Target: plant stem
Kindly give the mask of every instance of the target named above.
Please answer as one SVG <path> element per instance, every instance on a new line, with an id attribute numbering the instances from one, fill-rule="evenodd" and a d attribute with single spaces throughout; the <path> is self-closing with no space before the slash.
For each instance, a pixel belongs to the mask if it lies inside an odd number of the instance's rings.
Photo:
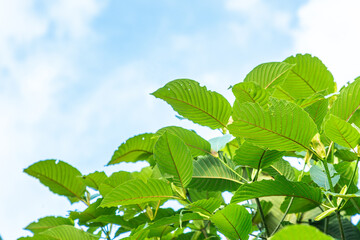
<path id="1" fill-rule="evenodd" d="M 341 240 L 345 240 L 345 238 L 343 226 L 342 224 L 340 212 L 337 210 L 336 213 L 339 224 L 339 228 L 341 235 Z"/>
<path id="2" fill-rule="evenodd" d="M 348 187 L 345 192 L 345 194 L 347 194 L 349 189 L 350 189 L 350 186 L 353 182 L 358 168 L 358 164 L 360 159 L 360 157 L 358 157 L 356 163 L 354 171 L 352 174 L 351 178 L 349 182 Z M 339 211 L 340 210 L 344 201 L 344 199 L 342 199 L 342 200 L 338 206 Z"/>
<path id="3" fill-rule="evenodd" d="M 329 219 L 327 216 L 324 221 L 324 232 L 326 235 L 328 227 Z"/>
<path id="4" fill-rule="evenodd" d="M 271 236 L 275 234 L 281 226 L 281 225 L 288 213 L 288 212 L 290 209 L 294 199 L 294 197 L 291 197 L 290 201 L 286 210 L 281 220 L 277 226 L 272 233 Z"/>
<path id="5" fill-rule="evenodd" d="M 268 228 L 265 220 L 265 216 L 262 209 L 259 198 L 255 198 L 255 199 L 257 206 L 259 213 L 260 211 L 260 217 L 261 215 L 262 222 L 264 226 L 266 234 L 266 237 L 270 237 L 269 229 Z"/>
<path id="6" fill-rule="evenodd" d="M 323 163 L 325 171 L 327 177 L 328 183 L 330 187 L 331 192 L 335 192 L 334 189 L 334 187 L 332 183 L 330 173 L 328 167 L 327 159 L 325 158 L 323 161 Z"/>

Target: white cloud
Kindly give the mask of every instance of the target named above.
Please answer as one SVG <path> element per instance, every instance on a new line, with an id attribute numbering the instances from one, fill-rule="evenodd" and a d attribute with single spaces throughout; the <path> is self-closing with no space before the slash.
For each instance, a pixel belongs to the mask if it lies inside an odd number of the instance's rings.
<path id="1" fill-rule="evenodd" d="M 83 1 L 45 1 L 41 2 L 33 0 L 25 1 L 16 0 L 12 1 L 4 1 L 0 0 L 0 69 L 0 110 L 1 114 L 0 123 L 0 160 L 0 188 L 2 192 L 2 203 L 0 207 L 0 233 L 4 239 L 15 239 L 21 235 L 28 234 L 20 230 L 36 218 L 50 214 L 64 214 L 69 205 L 65 199 L 47 192 L 37 181 L 22 173 L 22 169 L 45 156 L 46 149 L 53 141 L 44 139 L 44 133 L 51 130 L 44 128 L 49 127 L 56 128 L 62 119 L 52 122 L 46 121 L 55 116 L 60 116 L 60 95 L 66 85 L 77 78 L 77 66 L 75 60 L 83 44 L 87 42 L 87 38 L 96 36 L 91 31 L 91 20 L 102 10 L 103 3 L 97 0 Z M 62 129 L 57 129 L 53 134 L 61 133 Z"/>
<path id="2" fill-rule="evenodd" d="M 338 84 L 338 88 L 348 81 L 353 81 L 353 79 L 360 75 L 359 65 L 360 67 L 360 49 L 359 45 L 360 41 L 360 33 L 358 30 L 360 27 L 360 15 L 357 13 L 360 8 L 360 2 L 356 0 L 346 0 L 342 1 L 330 0 L 310 0 L 307 4 L 300 8 L 298 15 L 299 27 L 293 31 L 294 45 L 294 50 L 297 52 L 310 53 L 320 58 L 333 74 Z"/>

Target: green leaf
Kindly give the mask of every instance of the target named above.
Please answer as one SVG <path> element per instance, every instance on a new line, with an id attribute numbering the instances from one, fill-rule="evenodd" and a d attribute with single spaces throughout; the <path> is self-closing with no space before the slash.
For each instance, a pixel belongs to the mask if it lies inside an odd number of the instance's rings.
<path id="1" fill-rule="evenodd" d="M 220 191 L 233 191 L 237 189 L 242 183 L 234 170 L 227 166 L 221 160 L 210 155 L 198 157 L 198 160 L 194 162 L 194 168 L 192 180 L 188 187 L 191 188 L 195 188 L 199 190 Z"/>
<path id="2" fill-rule="evenodd" d="M 330 113 L 338 117 L 343 120 L 347 121 L 351 120 L 350 119 L 360 107 L 360 77 L 357 77 L 354 82 L 350 84 L 346 87 L 341 90 L 339 95 L 338 97 L 333 104 L 330 110 Z"/>
<path id="3" fill-rule="evenodd" d="M 114 214 L 114 216 L 117 209 L 116 207 L 109 208 L 105 208 L 99 207 L 103 199 L 99 198 L 82 212 L 72 212 L 70 213 L 70 217 L 74 220 L 78 219 L 80 225 L 87 225 L 88 221 L 95 219 L 101 216 L 110 215 Z M 95 225 L 101 227 L 102 226 L 101 222 L 100 224 Z"/>
<path id="4" fill-rule="evenodd" d="M 116 164 L 122 162 L 136 162 L 140 160 L 147 160 L 153 153 L 153 148 L 157 140 L 156 136 L 152 133 L 145 133 L 133 137 L 128 139 L 125 143 L 122 143 L 119 147 L 114 153 L 111 159 L 107 165 L 111 165 Z"/>
<path id="5" fill-rule="evenodd" d="M 295 57 L 291 56 L 283 61 L 290 64 L 296 64 L 294 68 L 292 68 L 284 83 L 282 84 L 282 88 L 287 92 L 297 99 L 301 98 L 305 98 L 315 93 L 319 92 L 326 89 L 328 94 L 335 92 L 336 87 L 333 76 L 324 64 L 317 57 L 313 57 L 309 54 L 297 54 Z"/>
<path id="6" fill-rule="evenodd" d="M 245 137 L 249 142 L 264 148 L 269 148 L 270 150 L 289 151 L 300 151 L 308 148 L 309 143 L 317 131 L 316 125 L 310 117 L 305 111 L 295 104 L 284 100 L 278 100 L 273 98 L 269 100 L 272 104 L 269 109 L 269 111 L 265 111 L 258 104 L 248 103 L 241 104 L 240 108 L 236 109 L 236 114 L 238 117 L 233 123 L 228 126 L 230 133 L 237 137 Z"/>
<path id="7" fill-rule="evenodd" d="M 333 238 L 323 233 L 316 228 L 308 225 L 289 225 L 284 228 L 275 234 L 269 239 L 274 240 L 281 240 L 290 239 L 290 235 L 291 236 L 291 240 L 306 240 L 310 239 L 323 240 L 332 240 Z"/>
<path id="8" fill-rule="evenodd" d="M 353 152 L 349 150 L 343 149 L 339 150 L 337 150 L 334 155 L 342 160 L 349 162 L 355 161 L 357 159 L 357 155 Z"/>
<path id="9" fill-rule="evenodd" d="M 193 166 L 191 153 L 189 149 L 182 140 L 178 137 L 166 131 L 158 140 L 154 148 L 154 157 L 160 170 L 163 174 L 167 174 L 173 176 L 175 184 L 180 187 L 185 188 L 191 180 L 193 172 Z"/>
<path id="10" fill-rule="evenodd" d="M 100 206 L 103 207 L 109 207 L 121 205 L 125 205 L 142 203 L 152 201 L 163 200 L 172 199 L 170 198 L 176 199 L 177 197 L 173 196 L 172 190 L 170 185 L 163 181 L 155 179 L 149 179 L 147 183 L 143 182 L 144 181 L 138 179 L 134 179 L 126 182 L 118 186 L 105 196 Z"/>
<path id="11" fill-rule="evenodd" d="M 271 165 L 275 162 L 280 160 L 284 152 L 280 152 L 275 150 L 269 150 L 263 149 L 252 144 L 246 141 L 236 150 L 236 154 L 233 160 L 235 162 L 240 165 L 245 166 L 249 166 L 253 168 L 257 169 L 260 162 L 260 169 L 265 168 Z"/>
<path id="12" fill-rule="evenodd" d="M 330 188 L 326 173 L 324 168 L 321 163 L 321 166 L 315 165 L 313 165 L 310 169 L 310 176 L 313 181 L 319 186 L 326 189 L 327 190 L 331 189 Z M 332 164 L 328 164 L 332 185 L 335 186 L 339 180 L 340 179 L 340 175 L 337 175 L 337 173 L 333 165 Z"/>
<path id="13" fill-rule="evenodd" d="M 290 208 L 288 211 L 288 213 L 302 213 L 310 210 L 318 206 L 317 202 L 316 204 L 306 199 L 302 198 L 294 198 Z M 284 213 L 288 207 L 292 197 L 285 197 L 284 201 L 282 202 L 280 206 L 280 210 Z"/>
<path id="14" fill-rule="evenodd" d="M 318 127 L 318 130 L 322 129 L 321 128 L 322 123 L 328 111 L 328 106 L 329 102 L 328 99 L 321 99 L 303 109 L 310 115 L 310 116 Z"/>
<path id="15" fill-rule="evenodd" d="M 71 219 L 62 217 L 48 216 L 49 217 L 44 217 L 39 219 L 37 222 L 33 222 L 24 228 L 34 233 L 35 234 L 45 231 L 48 229 L 58 226 L 63 225 L 69 225 L 73 226 L 75 224 L 74 223 Z"/>
<path id="16" fill-rule="evenodd" d="M 210 143 L 197 134 L 193 131 L 179 127 L 175 126 L 168 126 L 170 127 L 165 127 L 157 131 L 156 134 L 162 135 L 165 131 L 175 135 L 183 140 L 184 142 L 189 148 L 193 157 L 195 157 L 206 154 L 211 153 L 211 148 Z"/>
<path id="17" fill-rule="evenodd" d="M 82 175 L 77 169 L 66 163 L 62 161 L 50 160 L 38 161 L 40 162 L 35 163 L 24 170 L 24 172 L 40 180 L 41 183 L 49 188 L 52 192 L 60 195 L 65 196 L 72 202 L 79 201 L 82 197 L 85 191 L 86 186 L 82 177 Z"/>
<path id="18" fill-rule="evenodd" d="M 268 201 L 261 200 L 260 203 L 264 216 L 268 216 L 267 215 L 271 209 L 273 205 L 272 202 Z M 252 224 L 254 225 L 258 224 L 262 221 L 260 212 L 258 209 L 252 219 Z"/>
<path id="19" fill-rule="evenodd" d="M 246 209 L 242 206 L 235 204 L 230 204 L 223 209 L 217 212 L 211 217 L 211 221 L 213 222 L 220 232 L 224 234 L 228 238 L 233 239 L 237 239 L 246 240 L 250 237 L 248 235 L 251 231 L 252 222 L 251 221 L 251 216 Z"/>
<path id="20" fill-rule="evenodd" d="M 360 134 L 351 124 L 332 114 L 330 114 L 324 124 L 324 130 L 327 137 L 331 140 L 345 147 L 352 148 L 352 149 L 356 147 L 360 138 Z"/>
<path id="21" fill-rule="evenodd" d="M 289 72 L 294 66 L 293 64 L 289 64 L 284 62 L 268 62 L 270 63 L 265 63 L 261 64 L 256 67 L 245 77 L 244 82 L 255 82 L 261 87 L 265 89 L 272 87 L 280 83 L 282 83 L 287 76 Z"/>
<path id="22" fill-rule="evenodd" d="M 85 181 L 85 184 L 89 187 L 94 189 L 95 190 L 99 190 L 99 188 L 100 184 L 104 182 L 108 177 L 107 176 L 104 172 L 100 172 L 96 171 L 97 172 L 91 173 L 89 174 L 84 177 Z"/>
<path id="23" fill-rule="evenodd" d="M 242 82 L 233 86 L 232 91 L 236 98 L 236 104 L 240 104 L 246 102 L 259 103 L 259 105 L 265 109 L 267 108 L 268 101 L 269 97 L 269 94 L 266 89 L 262 88 L 257 84 L 254 82 Z"/>
<path id="24" fill-rule="evenodd" d="M 119 171 L 114 173 L 108 178 L 101 183 L 99 187 L 99 191 L 102 196 L 104 196 L 108 194 L 110 192 L 116 187 L 128 181 L 133 179 L 133 177 L 131 173 L 123 171 Z"/>
<path id="25" fill-rule="evenodd" d="M 199 83 L 193 80 L 187 79 L 178 79 L 168 83 L 163 87 L 152 93 L 152 95 L 165 101 L 172 106 L 174 110 L 184 117 L 194 122 L 203 126 L 207 126 L 213 129 L 226 127 L 232 110 L 228 101 L 220 94 L 216 92 L 210 91 L 205 87 L 200 87 Z"/>
<path id="26" fill-rule="evenodd" d="M 247 184 L 242 185 L 235 193 L 231 200 L 231 203 L 236 203 L 251 199 L 263 197 L 274 196 L 286 196 L 303 198 L 308 200 L 318 205 L 322 203 L 322 194 L 320 189 L 312 187 L 305 183 L 301 182 L 294 182 L 286 180 L 286 178 L 282 176 L 278 176 L 273 180 L 264 180 Z"/>
<path id="27" fill-rule="evenodd" d="M 212 216 L 213 212 L 218 208 L 219 208 L 222 203 L 222 201 L 218 199 L 212 198 L 208 198 L 210 199 L 203 199 L 192 203 L 185 207 L 194 212 L 195 212 L 208 216 Z"/>
<path id="28" fill-rule="evenodd" d="M 198 214 L 196 213 L 185 213 L 183 214 L 175 214 L 177 215 L 162 218 L 159 220 L 150 225 L 149 228 L 154 228 L 159 227 L 165 225 L 169 225 L 173 224 L 177 226 L 181 225 L 183 223 L 181 222 L 186 222 L 192 220 L 201 220 L 205 219 Z"/>
<path id="29" fill-rule="evenodd" d="M 99 239 L 99 237 L 88 233 L 69 225 L 61 225 L 63 226 L 59 226 L 52 228 L 40 233 L 39 234 L 38 236 L 46 237 L 46 239 L 69 240 L 74 240 L 72 239 L 83 240 L 95 240 Z"/>
<path id="30" fill-rule="evenodd" d="M 264 170 L 262 171 L 267 173 L 274 178 L 277 176 L 283 176 L 288 180 L 292 181 L 295 180 L 295 175 L 294 168 L 291 166 L 289 162 L 283 159 L 280 159 L 272 164 L 272 165 L 268 167 L 263 169 Z"/>

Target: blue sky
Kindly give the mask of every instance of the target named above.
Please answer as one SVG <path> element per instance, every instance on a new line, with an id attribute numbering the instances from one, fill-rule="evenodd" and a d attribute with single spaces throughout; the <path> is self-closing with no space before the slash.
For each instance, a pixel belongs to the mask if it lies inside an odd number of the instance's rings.
<path id="1" fill-rule="evenodd" d="M 0 134 L 0 186 L 2 197 L 0 207 L 0 233 L 5 240 L 28 234 L 21 228 L 40 217 L 51 215 L 66 215 L 68 209 L 74 209 L 80 206 L 71 206 L 65 198 L 52 194 L 36 180 L 24 174 L 22 170 L 38 160 L 53 158 L 63 160 L 78 168 L 83 174 L 102 169 L 107 171 L 139 169 L 139 166 L 122 164 L 111 167 L 104 167 L 117 147 L 128 138 L 139 133 L 151 132 L 168 125 L 179 125 L 194 129 L 207 139 L 215 137 L 218 133 L 175 118 L 175 114 L 169 106 L 149 94 L 169 81 L 178 78 L 192 78 L 232 100 L 228 87 L 242 80 L 247 73 L 258 64 L 270 61 L 280 61 L 289 56 L 298 53 L 312 53 L 324 61 L 340 86 L 360 75 L 360 39 L 358 10 L 360 6 L 357 0 L 310 0 L 304 1 L 266 0 L 156 1 L 132 1 L 68 0 L 50 1 L 30 0 L 26 1 L 16 0 L 10 1 L 0 0 Z"/>

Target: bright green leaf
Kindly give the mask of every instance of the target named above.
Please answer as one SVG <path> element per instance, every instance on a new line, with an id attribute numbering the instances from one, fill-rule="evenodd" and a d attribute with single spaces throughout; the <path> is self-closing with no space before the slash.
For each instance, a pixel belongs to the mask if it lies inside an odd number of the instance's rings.
<path id="1" fill-rule="evenodd" d="M 34 233 L 35 234 L 45 231 L 48 229 L 58 226 L 63 225 L 69 225 L 73 226 L 75 224 L 74 223 L 71 219 L 62 217 L 61 217 L 50 216 L 41 218 L 36 222 L 30 223 L 25 229 L 30 231 Z"/>
<path id="2" fill-rule="evenodd" d="M 47 237 L 47 239 L 68 240 L 75 240 L 73 239 L 82 240 L 95 240 L 99 239 L 99 237 L 88 233 L 69 225 L 61 225 L 63 226 L 59 226 L 52 228 L 51 228 L 43 232 L 39 233 L 39 236 Z"/>
<path id="3" fill-rule="evenodd" d="M 264 172 L 268 174 L 274 178 L 277 176 L 284 176 L 286 179 L 291 181 L 295 180 L 295 174 L 294 169 L 290 164 L 289 162 L 283 159 L 280 159 L 272 164 L 272 165 L 268 167 L 263 169 L 263 173 Z"/>
<path id="4" fill-rule="evenodd" d="M 292 68 L 284 83 L 282 84 L 282 88 L 287 92 L 297 99 L 301 98 L 305 98 L 313 94 L 321 91 L 326 90 L 328 94 L 335 92 L 336 87 L 333 76 L 324 64 L 316 57 L 314 57 L 309 54 L 298 54 L 295 56 L 291 56 L 283 61 L 290 64 L 296 64 L 294 68 Z"/>
<path id="5" fill-rule="evenodd" d="M 96 190 L 100 190 L 99 189 L 100 184 L 104 182 L 108 177 L 107 176 L 104 172 L 100 172 L 96 171 L 97 172 L 91 173 L 89 174 L 84 177 L 85 181 L 85 184 L 90 187 Z"/>
<path id="6" fill-rule="evenodd" d="M 251 231 L 252 222 L 251 220 L 251 216 L 246 209 L 242 206 L 235 204 L 230 204 L 223 209 L 217 212 L 211 217 L 211 221 L 213 222 L 220 232 L 224 234 L 228 239 L 234 239 L 247 240 L 249 236 L 248 235 Z"/>
<path id="7" fill-rule="evenodd" d="M 176 185 L 185 188 L 191 180 L 193 172 L 193 163 L 191 153 L 189 149 L 181 139 L 175 135 L 168 132 L 165 132 L 158 140 L 154 148 L 154 157 L 160 170 L 162 173 L 170 175 L 174 177 L 174 181 Z"/>
<path id="8" fill-rule="evenodd" d="M 133 179 L 135 180 L 130 180 L 118 186 L 105 196 L 100 206 L 103 207 L 109 207 L 121 205 L 125 205 L 141 203 L 152 201 L 171 199 L 172 198 L 177 199 L 173 195 L 171 187 L 169 184 L 161 180 L 153 179 L 149 179 L 147 183 L 143 182 L 144 181 L 137 179 Z"/>
<path id="9" fill-rule="evenodd" d="M 261 64 L 256 67 L 245 77 L 244 82 L 255 82 L 261 87 L 265 89 L 273 87 L 280 83 L 282 83 L 289 73 L 289 72 L 294 66 L 293 64 L 289 64 L 284 62 L 268 62 L 270 63 L 265 63 Z"/>
<path id="10" fill-rule="evenodd" d="M 351 148 L 355 148 L 360 138 L 360 134 L 351 124 L 340 118 L 331 114 L 330 114 L 324 124 L 324 131 L 328 138 L 337 143 L 345 147 Z"/>
<path id="11" fill-rule="evenodd" d="M 242 183 L 236 172 L 219 159 L 209 155 L 206 156 L 200 156 L 197 161 L 194 162 L 194 168 L 192 180 L 188 187 L 191 188 L 195 188 L 199 190 L 220 191 L 233 191 L 237 189 L 240 185 Z"/>
<path id="12" fill-rule="evenodd" d="M 259 103 L 259 105 L 265 109 L 267 108 L 268 101 L 269 97 L 269 94 L 266 89 L 262 88 L 254 82 L 242 82 L 233 86 L 232 91 L 236 98 L 237 105 L 238 104 L 246 102 Z"/>
<path id="13" fill-rule="evenodd" d="M 178 79 L 168 83 L 163 87 L 151 94 L 165 101 L 172 106 L 174 110 L 184 117 L 194 122 L 203 126 L 207 126 L 213 129 L 222 128 L 226 126 L 228 122 L 232 109 L 228 101 L 220 94 L 216 92 L 210 91 L 205 87 L 201 87 L 198 82 L 188 79 Z"/>
<path id="14" fill-rule="evenodd" d="M 251 199 L 263 197 L 274 196 L 286 196 L 303 198 L 308 200 L 318 205 L 322 202 L 322 194 L 320 189 L 312 187 L 305 183 L 301 182 L 294 182 L 286 180 L 286 178 L 282 176 L 278 176 L 273 180 L 264 180 L 247 184 L 242 185 L 235 193 L 231 200 L 231 203 L 236 203 Z"/>
<path id="15" fill-rule="evenodd" d="M 289 225 L 284 228 L 278 232 L 269 239 L 274 240 L 307 240 L 311 239 L 322 240 L 332 240 L 333 238 L 323 233 L 316 228 L 308 225 Z"/>
<path id="16" fill-rule="evenodd" d="M 246 141 L 236 150 L 236 154 L 233 160 L 235 162 L 240 165 L 245 166 L 249 166 L 253 168 L 257 169 L 260 162 L 260 169 L 268 167 L 274 163 L 275 162 L 280 160 L 283 155 L 283 152 L 281 152 L 274 150 L 269 150 L 263 149 L 252 144 Z"/>
<path id="17" fill-rule="evenodd" d="M 271 150 L 288 151 L 294 151 L 307 149 L 311 140 L 317 131 L 316 125 L 310 117 L 305 111 L 295 104 L 284 100 L 270 99 L 271 104 L 269 111 L 265 111 L 258 104 L 248 103 L 241 104 L 240 108 L 236 109 L 238 118 L 233 123 L 228 126 L 230 133 L 237 137 L 244 137 L 251 143 Z"/>
<path id="18" fill-rule="evenodd" d="M 50 160 L 46 160 L 44 161 L 40 161 L 28 167 L 24 172 L 40 180 L 40 182 L 46 186 L 54 193 L 67 197 L 72 202 L 81 200 L 85 190 L 86 186 L 83 178 L 81 173 L 77 169 L 66 163 L 62 161 Z"/>
<path id="19" fill-rule="evenodd" d="M 208 198 L 210 199 L 205 199 L 199 200 L 190 204 L 187 206 L 185 207 L 194 212 L 196 212 L 207 216 L 211 216 L 216 209 L 219 208 L 222 203 L 222 201 L 218 199 L 212 198 Z"/>
<path id="20" fill-rule="evenodd" d="M 347 121 L 351 120 L 350 119 L 360 107 L 360 77 L 359 77 L 355 79 L 355 81 L 350 84 L 346 87 L 341 90 L 339 95 L 338 97 L 333 104 L 330 110 L 330 113 L 338 117 L 343 120 Z"/>
<path id="21" fill-rule="evenodd" d="M 116 187 L 124 183 L 125 182 L 133 179 L 133 177 L 131 173 L 123 171 L 119 171 L 114 173 L 100 184 L 99 189 L 100 194 L 103 196 L 104 196 L 110 192 Z"/>
<path id="22" fill-rule="evenodd" d="M 210 143 L 197 134 L 193 131 L 179 127 L 175 126 L 168 126 L 170 127 L 165 127 L 157 131 L 156 134 L 162 135 L 165 131 L 175 135 L 183 140 L 184 142 L 189 148 L 193 157 L 195 157 L 206 154 L 211 153 L 211 148 Z"/>
<path id="23" fill-rule="evenodd" d="M 122 162 L 135 162 L 141 160 L 147 160 L 153 153 L 153 148 L 157 140 L 156 136 L 151 133 L 145 133 L 133 137 L 128 139 L 125 143 L 121 144 L 119 147 L 114 153 L 111 159 L 107 165 L 116 164 Z"/>

